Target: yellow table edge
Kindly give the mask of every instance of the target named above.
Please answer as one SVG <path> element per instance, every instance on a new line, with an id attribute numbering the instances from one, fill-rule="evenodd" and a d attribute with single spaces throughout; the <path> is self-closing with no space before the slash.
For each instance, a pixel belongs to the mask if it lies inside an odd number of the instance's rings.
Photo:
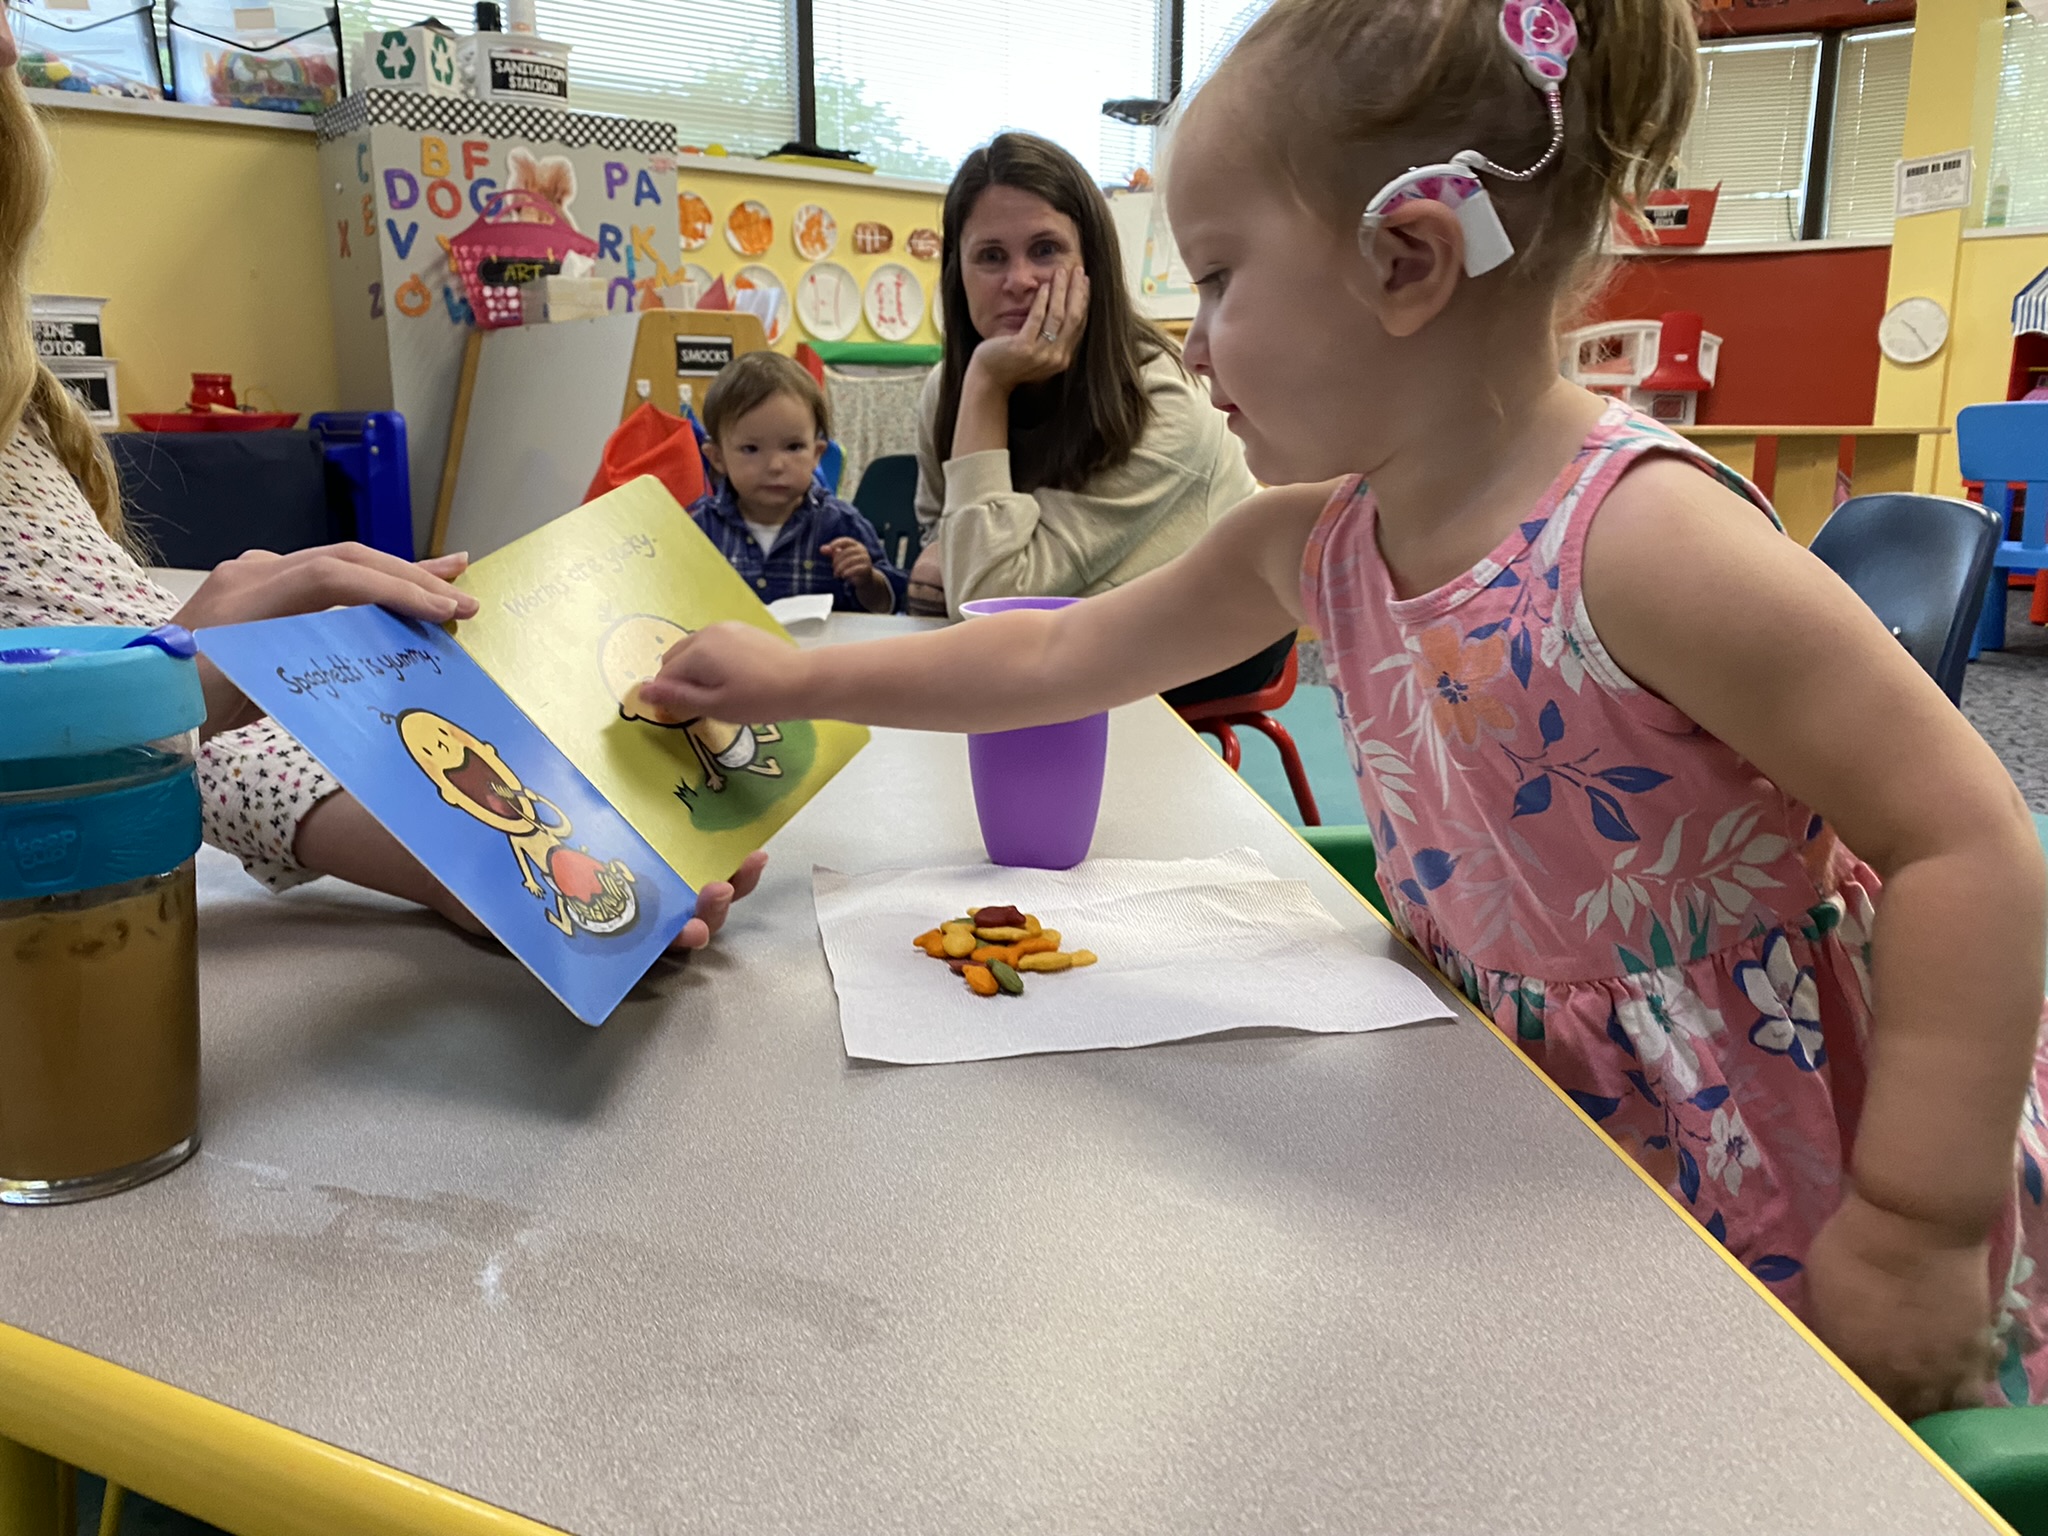
<path id="1" fill-rule="evenodd" d="M 550 1527 L 27 1331 L 0 1323 L 0 1434 L 241 1536 L 312 1536 L 369 1529 L 410 1536 L 562 1536 Z M 1993 1530 L 2013 1536 L 2012 1528 L 1776 1297 L 1451 983 L 1443 983 L 1463 1007 L 1590 1132 L 1971 1504 Z M 1421 953 L 1337 873 L 1291 823 L 1218 759 L 1216 765 L 1261 807 L 1389 933 L 1437 975 Z"/>
<path id="2" fill-rule="evenodd" d="M 1604 1146 L 1653 1192 L 1673 1214 L 1791 1328 L 1982 1515 L 1993 1531 L 2015 1536 L 2013 1529 L 1977 1492 L 1911 1431 L 1910 1427 L 1821 1341 L 1806 1325 L 1632 1157 L 1488 1017 L 1469 1001 L 1455 983 L 1447 978 L 1313 847 L 1293 824 L 1218 758 L 1216 763 L 1352 895 L 1362 908 L 1429 971 L 1473 1018 Z M 1190 734 L 1201 735 L 1183 721 Z"/>
<path id="3" fill-rule="evenodd" d="M 24 1330 L 0 1323 L 0 1435 L 242 1536 L 320 1536 L 324 1533 L 376 1531 L 401 1536 L 562 1536 L 555 1529 Z"/>

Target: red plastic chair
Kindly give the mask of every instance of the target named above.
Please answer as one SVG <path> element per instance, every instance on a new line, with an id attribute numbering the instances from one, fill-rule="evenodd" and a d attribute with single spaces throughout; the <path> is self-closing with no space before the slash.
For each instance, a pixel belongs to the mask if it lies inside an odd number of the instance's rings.
<path id="1" fill-rule="evenodd" d="M 1298 685 L 1297 653 L 1290 648 L 1280 678 L 1262 690 L 1253 693 L 1178 707 L 1178 713 L 1194 729 L 1217 737 L 1225 763 L 1234 771 L 1240 770 L 1241 748 L 1234 729 L 1242 726 L 1260 731 L 1275 744 L 1304 825 L 1320 826 L 1320 816 L 1297 748 L 1289 731 L 1270 715 L 1288 702 Z"/>

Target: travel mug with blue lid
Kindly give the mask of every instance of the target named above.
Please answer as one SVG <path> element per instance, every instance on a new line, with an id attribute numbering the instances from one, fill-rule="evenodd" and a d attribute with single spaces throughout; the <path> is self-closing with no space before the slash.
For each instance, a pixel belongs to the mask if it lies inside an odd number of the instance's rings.
<path id="1" fill-rule="evenodd" d="M 196 1149 L 199 1047 L 194 858 L 201 840 L 201 813 L 194 761 L 205 705 L 191 636 L 173 625 L 154 630 L 82 627 L 0 630 L 0 1063 L 0 1203 L 53 1205 L 132 1187 L 179 1164 Z"/>

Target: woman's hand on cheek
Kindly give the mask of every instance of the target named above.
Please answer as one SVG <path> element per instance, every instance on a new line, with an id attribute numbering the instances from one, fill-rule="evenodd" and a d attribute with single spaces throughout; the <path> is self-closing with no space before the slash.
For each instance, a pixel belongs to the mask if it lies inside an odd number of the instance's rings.
<path id="1" fill-rule="evenodd" d="M 1079 266 L 1059 269 L 1035 294 L 1027 321 L 1013 334 L 983 338 L 968 365 L 970 377 L 977 373 L 990 386 L 1006 393 L 1021 385 L 1050 379 L 1065 371 L 1075 359 L 1088 314 L 1090 278 Z"/>

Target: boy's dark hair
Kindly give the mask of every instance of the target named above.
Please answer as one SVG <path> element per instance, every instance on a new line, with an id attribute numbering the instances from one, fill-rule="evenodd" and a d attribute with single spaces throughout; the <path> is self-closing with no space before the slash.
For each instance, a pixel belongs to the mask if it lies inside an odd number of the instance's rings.
<path id="1" fill-rule="evenodd" d="M 725 428 L 778 394 L 794 395 L 810 409 L 820 441 L 831 438 L 829 407 L 822 389 L 807 370 L 794 359 L 771 350 L 758 350 L 741 355 L 717 374 L 706 395 L 703 411 L 703 426 L 713 443 L 721 442 Z"/>

